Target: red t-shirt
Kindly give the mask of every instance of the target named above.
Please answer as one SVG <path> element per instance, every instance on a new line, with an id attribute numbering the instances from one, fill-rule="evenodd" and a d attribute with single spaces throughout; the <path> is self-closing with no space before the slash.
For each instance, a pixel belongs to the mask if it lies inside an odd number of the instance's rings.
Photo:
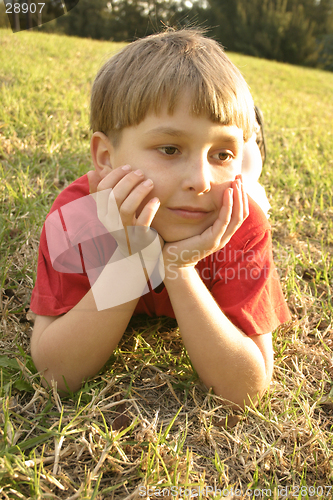
<path id="1" fill-rule="evenodd" d="M 225 247 L 219 251 L 198 262 L 196 269 L 217 303 L 232 323 L 249 336 L 268 333 L 284 322 L 290 320 L 290 314 L 282 292 L 278 276 L 273 263 L 270 225 L 258 205 L 249 197 L 250 214 Z M 51 251 L 51 260 L 44 223 L 40 241 L 36 283 L 32 295 L 30 308 L 35 314 L 46 316 L 56 316 L 66 313 L 76 305 L 90 289 L 90 284 L 82 258 L 82 247 L 89 248 L 91 268 L 100 266 L 101 261 L 106 264 L 115 248 L 114 240 L 107 235 L 101 236 L 100 223 L 93 209 L 88 216 L 80 211 L 80 204 L 76 202 L 89 194 L 88 176 L 84 175 L 69 186 L 57 197 L 48 216 L 54 224 L 54 229 L 59 248 L 67 241 L 67 252 L 62 253 L 56 249 Z M 134 314 L 145 313 L 150 315 L 175 317 L 165 286 L 159 294 L 155 289 L 140 297 Z M 71 216 L 71 209 L 75 206 L 75 217 Z"/>

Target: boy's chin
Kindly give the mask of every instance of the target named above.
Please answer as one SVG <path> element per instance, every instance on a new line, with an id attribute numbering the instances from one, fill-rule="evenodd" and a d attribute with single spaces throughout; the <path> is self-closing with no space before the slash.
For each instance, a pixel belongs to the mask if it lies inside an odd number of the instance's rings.
<path id="1" fill-rule="evenodd" d="M 165 243 L 171 243 L 178 242 L 184 240 L 200 235 L 203 231 L 195 230 L 192 229 L 191 231 L 186 230 L 173 232 L 174 231 L 163 231 L 159 233 L 163 239 Z"/>

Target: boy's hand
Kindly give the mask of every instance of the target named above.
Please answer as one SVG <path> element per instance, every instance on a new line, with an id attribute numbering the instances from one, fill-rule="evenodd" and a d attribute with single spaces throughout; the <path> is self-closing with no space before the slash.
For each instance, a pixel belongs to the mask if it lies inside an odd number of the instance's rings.
<path id="1" fill-rule="evenodd" d="M 150 179 L 144 180 L 144 174 L 139 170 L 132 172 L 130 166 L 127 165 L 121 168 L 118 168 L 112 171 L 98 184 L 97 189 L 96 198 L 98 217 L 106 228 L 112 233 L 125 256 L 130 255 L 142 250 L 151 244 L 157 233 L 150 229 L 150 225 L 160 205 L 158 198 L 153 198 L 146 203 L 137 217 L 137 211 L 144 200 L 149 194 L 153 188 L 153 183 Z M 160 243 L 164 243 L 160 237 Z"/>
<path id="2" fill-rule="evenodd" d="M 143 200 L 149 195 L 153 187 L 153 182 L 149 179 L 144 180 L 144 175 L 140 169 L 132 172 L 130 166 L 126 165 L 111 171 L 97 186 L 97 193 L 102 191 L 111 189 L 117 204 L 119 213 L 124 226 L 144 226 L 149 227 L 159 207 L 160 201 L 156 198 L 151 199 L 144 207 L 137 218 L 136 213 Z M 104 205 L 101 209 L 101 214 L 106 217 L 109 206 Z"/>
<path id="3" fill-rule="evenodd" d="M 173 268 L 194 267 L 198 261 L 219 250 L 226 245 L 249 214 L 248 200 L 242 184 L 241 174 L 232 183 L 231 188 L 226 189 L 223 195 L 223 202 L 219 215 L 214 224 L 205 230 L 202 234 L 181 241 L 164 244 L 163 255 L 165 265 L 166 273 Z"/>

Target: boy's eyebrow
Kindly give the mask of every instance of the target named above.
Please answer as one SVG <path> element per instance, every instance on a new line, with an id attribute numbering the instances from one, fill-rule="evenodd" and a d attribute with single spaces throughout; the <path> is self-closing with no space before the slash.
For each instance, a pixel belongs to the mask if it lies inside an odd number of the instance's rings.
<path id="1" fill-rule="evenodd" d="M 170 127 L 160 126 L 146 132 L 145 135 L 158 134 L 165 135 L 169 135 L 175 137 L 183 136 L 187 136 L 188 134 L 184 131 Z"/>
<path id="2" fill-rule="evenodd" d="M 171 127 L 166 127 L 162 125 L 155 128 L 147 131 L 144 135 L 168 135 L 174 137 L 179 137 L 183 136 L 185 137 L 189 137 L 189 135 L 186 131 L 178 129 Z M 232 134 L 226 133 L 225 132 L 221 135 L 220 139 L 223 139 L 224 142 L 233 143 L 238 143 L 238 139 Z"/>

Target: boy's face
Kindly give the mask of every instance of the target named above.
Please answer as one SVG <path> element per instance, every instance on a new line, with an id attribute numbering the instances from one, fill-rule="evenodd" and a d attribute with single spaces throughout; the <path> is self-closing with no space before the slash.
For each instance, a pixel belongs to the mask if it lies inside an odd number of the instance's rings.
<path id="1" fill-rule="evenodd" d="M 113 170 L 126 164 L 131 166 L 132 170 L 141 169 L 145 175 L 145 179 L 150 178 L 154 183 L 154 187 L 138 211 L 153 197 L 158 197 L 161 203 L 156 215 L 151 225 L 162 237 L 167 242 L 178 241 L 200 234 L 214 223 L 220 211 L 224 191 L 241 171 L 243 147 L 243 131 L 235 126 L 227 126 L 212 122 L 204 116 L 193 116 L 189 111 L 189 100 L 184 98 L 172 115 L 168 114 L 166 105 L 159 115 L 151 113 L 138 125 L 125 128 L 121 133 L 120 143 L 112 150 L 110 159 Z"/>

